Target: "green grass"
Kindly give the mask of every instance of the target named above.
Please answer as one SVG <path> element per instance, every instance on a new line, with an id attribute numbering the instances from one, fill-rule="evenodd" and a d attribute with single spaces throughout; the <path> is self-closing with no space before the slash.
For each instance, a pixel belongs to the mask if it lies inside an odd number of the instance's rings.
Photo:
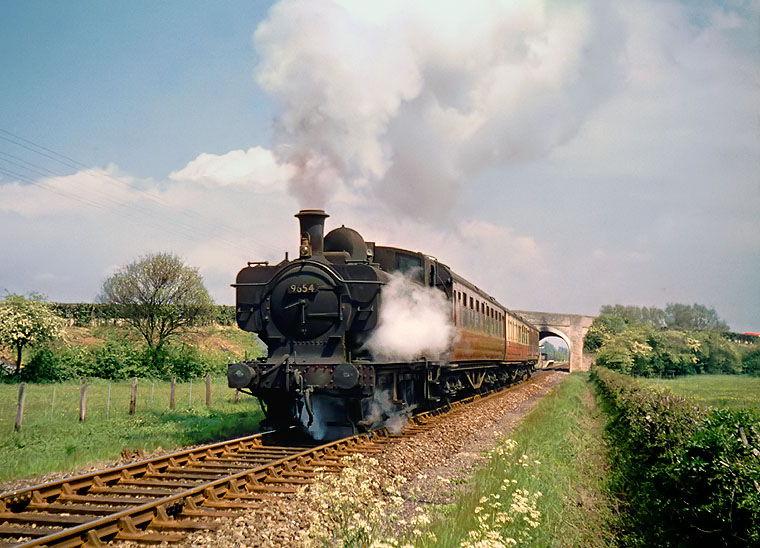
<path id="1" fill-rule="evenodd" d="M 743 375 L 690 375 L 678 377 L 674 379 L 640 379 L 647 384 L 667 387 L 678 394 L 692 399 L 701 405 L 706 406 L 735 408 L 760 407 L 760 378 Z"/>
<path id="2" fill-rule="evenodd" d="M 442 515 L 431 527 L 437 539 L 422 546 L 458 547 L 471 530 L 481 535 L 489 531 L 497 531 L 502 539 L 515 539 L 520 547 L 613 547 L 617 521 L 605 486 L 607 475 L 606 450 L 603 441 L 604 416 L 597 408 L 586 373 L 573 373 L 541 401 L 510 437 L 518 444 L 512 449 L 504 440 L 490 455 L 489 461 L 475 475 L 457 503 L 442 509 Z M 514 499 L 510 498 L 515 489 L 526 490 L 530 499 L 540 492 L 534 508 L 540 512 L 538 528 L 528 526 L 524 518 L 534 519 L 529 514 L 510 508 Z M 516 481 L 502 490 L 505 481 Z M 510 518 L 514 521 L 504 524 L 498 522 Z M 498 518 L 500 512 L 510 516 Z"/>
<path id="3" fill-rule="evenodd" d="M 212 406 L 205 406 L 205 382 L 200 380 L 190 383 L 177 383 L 174 410 L 169 409 L 170 382 L 164 381 L 140 380 L 138 384 L 137 413 L 129 416 L 130 381 L 110 382 L 110 409 L 108 403 L 109 381 L 89 380 L 87 399 L 87 418 L 83 424 L 78 421 L 81 383 L 28 384 L 22 431 L 14 431 L 18 385 L 0 385 L 0 482 L 49 472 L 68 471 L 95 461 L 117 458 L 124 448 L 152 450 L 158 447 L 172 449 L 186 445 L 228 438 L 254 432 L 263 416 L 255 399 L 241 394 L 238 404 L 233 402 L 234 391 L 226 387 L 226 378 L 218 377 L 212 381 Z"/>

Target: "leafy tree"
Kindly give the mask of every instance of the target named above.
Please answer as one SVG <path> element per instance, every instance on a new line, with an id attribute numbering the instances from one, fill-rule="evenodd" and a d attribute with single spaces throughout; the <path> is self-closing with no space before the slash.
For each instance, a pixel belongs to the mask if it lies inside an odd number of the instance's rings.
<path id="1" fill-rule="evenodd" d="M 213 303 L 196 268 L 185 265 L 180 258 L 172 254 L 160 253 L 146 256 L 119 269 L 105 281 L 99 298 L 101 302 L 120 305 L 123 309 L 123 317 L 142 335 L 153 355 L 157 356 L 169 338 L 185 330 L 190 326 L 210 320 L 213 316 Z"/>
<path id="2" fill-rule="evenodd" d="M 25 346 L 30 346 L 59 336 L 64 321 L 53 313 L 49 305 L 40 294 L 32 294 L 28 298 L 15 294 L 8 294 L 0 304 L 0 343 L 12 347 L 16 352 L 16 376 L 20 373 L 22 358 L 22 353 Z"/>
<path id="3" fill-rule="evenodd" d="M 668 328 L 701 330 L 710 331 L 728 331 L 729 327 L 727 323 L 721 320 L 714 308 L 710 308 L 699 304 L 687 305 L 675 303 L 669 303 L 665 309 L 666 320 Z"/>
<path id="4" fill-rule="evenodd" d="M 595 318 L 584 339 L 584 351 L 589 352 L 595 352 L 601 348 L 611 340 L 613 336 L 625 331 L 629 325 L 625 317 L 611 310 L 610 307 L 602 307 L 602 313 L 596 318 Z M 610 310 L 605 313 L 605 309 Z"/>

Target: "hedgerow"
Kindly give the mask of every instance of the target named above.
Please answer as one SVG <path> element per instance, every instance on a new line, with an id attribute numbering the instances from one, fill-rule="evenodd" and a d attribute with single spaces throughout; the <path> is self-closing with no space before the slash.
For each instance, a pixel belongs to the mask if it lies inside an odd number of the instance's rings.
<path id="1" fill-rule="evenodd" d="M 27 382 L 59 382 L 83 378 L 100 378 L 117 380 L 135 377 L 167 378 L 175 376 L 182 381 L 202 376 L 207 373 L 220 374 L 226 372 L 226 363 L 209 356 L 205 356 L 196 348 L 181 344 L 168 344 L 156 352 L 127 341 L 109 340 L 102 344 L 86 347 L 68 346 L 64 344 L 53 344 L 40 347 L 21 371 L 20 380 Z M 15 378 L 6 379 L 15 382 Z"/>
<path id="2" fill-rule="evenodd" d="M 613 466 L 613 487 L 620 492 L 627 504 L 631 517 L 625 539 L 626 545 L 684 547 L 701 545 L 718 546 L 760 546 L 760 414 L 754 410 L 704 409 L 665 389 L 645 387 L 632 378 L 603 368 L 596 368 L 591 375 L 612 416 L 607 431 L 611 444 L 610 456 Z"/>
<path id="3" fill-rule="evenodd" d="M 117 304 L 91 303 L 51 303 L 50 306 L 57 315 L 67 320 L 72 324 L 80 327 L 98 323 L 102 324 L 111 323 L 117 323 L 121 320 L 128 318 L 126 306 Z M 215 305 L 214 322 L 219 325 L 233 325 L 235 321 L 235 306 Z"/>

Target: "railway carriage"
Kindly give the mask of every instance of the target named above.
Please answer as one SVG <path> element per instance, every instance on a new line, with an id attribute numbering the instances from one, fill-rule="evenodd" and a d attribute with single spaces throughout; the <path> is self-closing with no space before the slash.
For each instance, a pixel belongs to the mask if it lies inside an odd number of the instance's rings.
<path id="1" fill-rule="evenodd" d="M 324 236 L 325 211 L 304 209 L 296 215 L 300 222 L 299 258 L 274 265 L 254 261 L 241 270 L 235 283 L 237 324 L 242 329 L 256 333 L 267 347 L 267 357 L 229 365 L 228 385 L 258 397 L 272 426 L 302 425 L 308 427 L 319 420 L 324 424 L 319 437 L 334 437 L 377 424 L 393 414 L 414 408 L 425 409 L 466 395 L 514 382 L 530 375 L 539 357 L 537 329 L 435 258 L 422 253 L 367 242 L 354 230 L 343 226 Z M 413 283 L 441 292 L 447 299 L 455 335 L 445 353 L 437 356 L 421 356 L 409 361 L 389 361 L 373 355 L 365 344 L 378 326 L 383 299 L 383 288 L 395 273 L 402 273 Z"/>

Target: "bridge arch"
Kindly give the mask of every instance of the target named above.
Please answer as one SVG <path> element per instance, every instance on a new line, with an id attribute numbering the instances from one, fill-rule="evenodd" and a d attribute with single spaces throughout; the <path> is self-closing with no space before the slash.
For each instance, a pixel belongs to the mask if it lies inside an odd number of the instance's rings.
<path id="1" fill-rule="evenodd" d="M 570 354 L 569 361 L 570 371 L 582 371 L 590 369 L 590 363 L 583 358 L 583 339 L 595 317 L 571 314 L 564 314 L 528 311 L 515 311 L 532 324 L 539 330 L 539 340 L 551 336 L 557 336 L 566 342 Z"/>

